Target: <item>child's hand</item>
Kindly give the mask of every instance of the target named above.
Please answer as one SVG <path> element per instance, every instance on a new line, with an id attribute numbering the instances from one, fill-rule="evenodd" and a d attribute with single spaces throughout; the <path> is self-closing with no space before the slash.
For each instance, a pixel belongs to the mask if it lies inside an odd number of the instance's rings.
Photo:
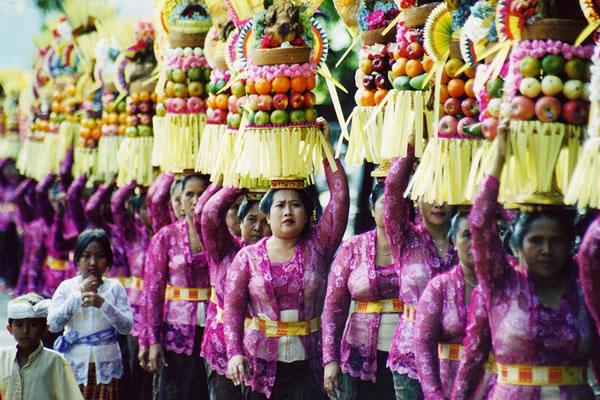
<path id="1" fill-rule="evenodd" d="M 99 308 L 103 305 L 104 301 L 103 297 L 101 297 L 98 293 L 94 292 L 84 292 L 82 295 L 82 306 L 85 307 L 94 307 Z"/>
<path id="2" fill-rule="evenodd" d="M 97 276 L 93 275 L 82 280 L 80 287 L 80 289 L 82 293 L 87 292 L 97 292 L 97 290 L 100 285 L 100 281 Z"/>

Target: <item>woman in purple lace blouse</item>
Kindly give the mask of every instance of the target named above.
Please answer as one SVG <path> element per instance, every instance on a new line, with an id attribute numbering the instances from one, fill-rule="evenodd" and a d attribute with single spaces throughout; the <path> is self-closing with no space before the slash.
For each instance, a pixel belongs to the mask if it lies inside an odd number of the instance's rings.
<path id="1" fill-rule="evenodd" d="M 412 147 L 406 158 L 399 158 L 394 161 L 387 176 L 384 201 L 384 220 L 389 242 L 399 279 L 399 298 L 402 302 L 404 310 L 394 333 L 388 358 L 388 366 L 394 374 L 394 384 L 397 400 L 419 399 L 423 397 L 418 378 L 415 360 L 414 341 L 414 329 L 415 311 L 421 295 L 427 284 L 433 277 L 446 271 L 458 263 L 456 253 L 448 238 L 448 232 L 453 211 L 453 206 L 428 204 L 422 201 L 417 203 L 422 222 L 411 222 L 409 218 L 409 204 L 404 195 L 413 168 L 414 158 Z"/>
<path id="2" fill-rule="evenodd" d="M 234 400 L 243 398 L 241 390 L 234 386 L 232 381 L 226 377 L 228 359 L 226 354 L 223 326 L 223 314 L 226 274 L 235 256 L 241 247 L 245 245 L 252 245 L 271 233 L 265 214 L 260 211 L 258 199 L 244 199 L 238 208 L 237 203 L 244 191 L 231 188 L 223 188 L 209 200 L 203 210 L 197 207 L 198 212 L 202 212 L 202 216 L 196 218 L 196 222 L 201 221 L 200 228 L 207 258 L 213 292 L 207 312 L 207 320 L 202 345 L 202 355 L 208 363 L 208 386 L 211 400 L 227 399 Z M 227 219 L 231 209 L 239 210 L 236 217 L 240 222 L 241 243 L 231 232 L 227 223 Z"/>
<path id="3" fill-rule="evenodd" d="M 332 264 L 323 313 L 323 360 L 325 372 L 324 379 L 325 389 L 331 397 L 336 397 L 336 390 L 342 389 L 342 399 L 364 399 L 395 400 L 392 372 L 386 366 L 391 339 L 402 310 L 398 297 L 398 279 L 392 259 L 383 219 L 383 203 L 384 183 L 378 183 L 373 189 L 370 199 L 371 211 L 376 223 L 376 229 L 354 237 L 343 243 Z"/>
<path id="4" fill-rule="evenodd" d="M 146 301 L 143 335 L 149 346 L 149 372 L 156 372 L 160 369 L 160 382 L 158 393 L 160 399 L 208 398 L 204 361 L 200 356 L 200 348 L 205 322 L 205 312 L 210 294 L 210 284 L 208 266 L 203 245 L 194 224 L 194 208 L 197 201 L 203 205 L 219 188 L 214 185 L 208 186 L 208 179 L 198 175 L 188 175 L 183 180 L 182 206 L 185 212 L 185 218 L 161 229 L 151 240 L 146 260 L 143 295 Z"/>
<path id="5" fill-rule="evenodd" d="M 326 288 L 329 265 L 345 231 L 349 208 L 349 195 L 346 174 L 338 160 L 335 173 L 325 160 L 325 171 L 331 198 L 319 222 L 314 228 L 310 223 L 314 202 L 304 191 L 295 189 L 270 190 L 261 201 L 261 209 L 268 217 L 273 235 L 240 250 L 227 273 L 225 300 L 224 332 L 229 360 L 228 374 L 236 385 L 247 384 L 247 399 L 283 398 L 316 399 L 323 398 L 320 319 Z M 244 321 L 249 312 L 248 328 L 244 329 Z M 324 124 L 325 134 L 329 130 Z"/>
<path id="6" fill-rule="evenodd" d="M 473 256 L 482 298 L 470 311 L 471 316 L 464 342 L 466 354 L 461 362 L 452 394 L 452 399 L 471 399 L 480 379 L 490 350 L 495 354 L 498 377 L 490 396 L 491 400 L 539 400 L 543 399 L 580 400 L 591 400 L 595 398 L 587 380 L 587 368 L 590 363 L 598 376 L 600 364 L 600 343 L 593 321 L 585 305 L 581 286 L 577 279 L 577 268 L 571 257 L 574 236 L 572 221 L 564 211 L 559 209 L 533 212 L 522 212 L 517 219 L 510 245 L 516 252 L 519 267 L 511 267 L 500 240 L 494 221 L 500 207 L 497 202 L 499 187 L 498 179 L 504 163 L 507 123 L 503 123 L 498 130 L 496 158 L 491 173 L 483 181 L 469 218 L 472 235 Z M 598 244 L 597 237 L 584 243 L 580 255 Z"/>

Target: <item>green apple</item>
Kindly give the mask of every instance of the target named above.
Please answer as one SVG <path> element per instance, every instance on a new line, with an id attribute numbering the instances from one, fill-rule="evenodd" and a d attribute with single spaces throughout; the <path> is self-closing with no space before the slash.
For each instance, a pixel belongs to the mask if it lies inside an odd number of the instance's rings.
<path id="1" fill-rule="evenodd" d="M 171 69 L 167 69 L 166 74 L 166 79 L 167 81 L 171 81 L 173 80 L 172 73 L 173 75 L 173 70 Z"/>
<path id="2" fill-rule="evenodd" d="M 290 121 L 293 123 L 302 123 L 306 122 L 306 118 L 305 111 L 301 110 L 292 110 L 290 114 Z"/>
<path id="3" fill-rule="evenodd" d="M 216 82 L 216 86 L 217 92 L 224 88 L 226 84 L 226 81 L 222 79 L 221 79 Z"/>
<path id="4" fill-rule="evenodd" d="M 429 82 L 428 84 L 424 86 L 423 84 L 425 79 L 428 73 L 424 73 L 420 75 L 412 78 L 409 82 L 410 87 L 416 90 L 425 90 L 429 89 Z"/>
<path id="5" fill-rule="evenodd" d="M 217 94 L 217 90 L 218 91 L 216 86 L 215 83 L 211 82 L 210 82 L 206 84 L 206 86 L 208 93 L 215 95 Z"/>
<path id="6" fill-rule="evenodd" d="M 248 115 L 248 124 L 253 125 L 255 124 L 255 118 L 256 112 L 254 111 L 249 111 L 247 115 Z"/>
<path id="7" fill-rule="evenodd" d="M 156 105 L 156 115 L 160 117 L 162 117 L 166 115 L 166 109 L 164 104 L 162 103 L 160 103 Z"/>
<path id="8" fill-rule="evenodd" d="M 542 79 L 541 86 L 542 91 L 545 96 L 555 96 L 562 92 L 563 88 L 563 83 L 561 79 L 557 76 L 553 75 L 547 75 Z"/>
<path id="9" fill-rule="evenodd" d="M 119 113 L 125 112 L 126 110 L 126 103 L 125 101 L 121 101 L 117 104 L 116 109 L 116 111 Z"/>
<path id="10" fill-rule="evenodd" d="M 529 98 L 536 98 L 540 94 L 541 90 L 541 84 L 539 80 L 533 77 L 527 77 L 522 79 L 519 87 L 519 91 L 525 96 Z"/>
<path id="11" fill-rule="evenodd" d="M 411 78 L 407 76 L 400 76 L 393 80 L 392 85 L 394 89 L 399 91 L 404 90 L 409 90 L 410 88 L 410 82 Z"/>
<path id="12" fill-rule="evenodd" d="M 492 80 L 491 80 L 486 83 L 486 87 L 488 91 L 488 94 L 493 98 L 498 98 L 502 97 L 503 88 L 504 82 L 501 78 L 498 77 Z"/>
<path id="13" fill-rule="evenodd" d="M 173 92 L 174 96 L 179 98 L 183 98 L 187 97 L 188 93 L 188 89 L 186 84 L 182 83 L 175 83 L 173 87 Z"/>
<path id="14" fill-rule="evenodd" d="M 582 59 L 578 58 L 573 58 L 568 60 L 564 66 L 564 71 L 566 76 L 571 80 L 578 79 L 576 80 L 581 80 L 585 77 L 586 71 L 586 63 Z"/>
<path id="15" fill-rule="evenodd" d="M 316 122 L 317 118 L 317 113 L 315 109 L 313 108 L 309 108 L 304 111 L 305 113 L 305 117 L 307 122 Z"/>
<path id="16" fill-rule="evenodd" d="M 129 127 L 128 127 L 125 132 L 128 137 L 137 137 L 138 135 L 138 128 L 133 126 Z"/>
<path id="17" fill-rule="evenodd" d="M 270 120 L 270 122 L 274 125 L 283 125 L 289 123 L 290 118 L 289 113 L 283 110 L 276 110 L 271 113 Z"/>
<path id="18" fill-rule="evenodd" d="M 206 82 L 210 81 L 211 71 L 211 69 L 209 68 L 204 68 L 203 72 L 204 74 L 204 81 Z"/>
<path id="19" fill-rule="evenodd" d="M 177 69 L 172 71 L 172 78 L 171 80 L 177 83 L 182 83 L 186 81 L 187 77 L 186 73 L 181 69 Z"/>
<path id="20" fill-rule="evenodd" d="M 569 80 L 564 83 L 563 90 L 562 92 L 565 97 L 570 100 L 577 100 L 582 98 L 584 93 L 584 83 L 580 80 L 572 79 L 574 80 Z"/>
<path id="21" fill-rule="evenodd" d="M 563 56 L 552 54 L 545 56 L 542 60 L 541 64 L 544 75 L 559 75 L 562 73 L 565 63 Z"/>
<path id="22" fill-rule="evenodd" d="M 152 136 L 152 129 L 150 126 L 140 125 L 138 128 L 138 133 L 140 137 L 148 137 Z"/>
<path id="23" fill-rule="evenodd" d="M 190 95 L 191 96 L 195 96 L 199 97 L 203 95 L 204 94 L 205 86 L 200 82 L 195 81 L 190 83 L 188 86 L 188 91 Z"/>
<path id="24" fill-rule="evenodd" d="M 231 89 L 232 95 L 233 95 L 238 98 L 245 96 L 245 84 L 238 80 L 232 84 Z"/>
<path id="25" fill-rule="evenodd" d="M 540 75 L 541 65 L 540 61 L 536 58 L 532 56 L 527 56 L 522 59 L 520 63 L 519 68 L 520 72 L 523 77 L 536 77 Z"/>
<path id="26" fill-rule="evenodd" d="M 203 73 L 201 68 L 190 68 L 187 73 L 188 78 L 192 81 L 193 81 L 197 82 L 202 80 L 203 76 Z"/>
<path id="27" fill-rule="evenodd" d="M 268 125 L 270 122 L 270 116 L 268 112 L 262 111 L 257 111 L 254 117 L 254 124 L 259 126 Z"/>

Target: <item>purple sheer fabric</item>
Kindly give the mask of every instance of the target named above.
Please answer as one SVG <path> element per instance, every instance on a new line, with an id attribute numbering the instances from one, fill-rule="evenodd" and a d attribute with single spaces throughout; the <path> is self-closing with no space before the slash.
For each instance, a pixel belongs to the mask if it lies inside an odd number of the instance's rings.
<path id="1" fill-rule="evenodd" d="M 596 323 L 597 330 L 600 334 L 600 244 L 600 214 L 598 214 L 593 222 L 589 227 L 583 240 L 580 249 L 578 257 L 578 261 L 580 268 L 580 279 L 583 289 L 587 306 Z"/>
<path id="2" fill-rule="evenodd" d="M 154 232 L 158 232 L 163 227 L 176 221 L 170 202 L 170 188 L 175 178 L 174 174 L 163 173 L 154 181 L 148 192 L 148 199 L 151 200 L 147 202 L 148 213 L 152 226 Z"/>

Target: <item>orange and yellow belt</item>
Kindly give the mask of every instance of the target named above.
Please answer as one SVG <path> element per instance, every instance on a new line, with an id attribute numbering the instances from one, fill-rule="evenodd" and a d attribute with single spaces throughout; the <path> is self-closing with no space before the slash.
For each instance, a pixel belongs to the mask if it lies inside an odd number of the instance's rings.
<path id="1" fill-rule="evenodd" d="M 375 301 L 355 301 L 354 313 L 365 314 L 397 313 L 402 313 L 404 306 L 401 300 L 396 298 L 392 299 L 386 299 Z"/>
<path id="2" fill-rule="evenodd" d="M 503 384 L 527 386 L 553 386 L 576 385 L 586 384 L 586 367 L 580 366 L 540 366 L 518 365 L 506 365 L 497 363 L 497 382 Z"/>
<path id="3" fill-rule="evenodd" d="M 132 289 L 138 291 L 142 291 L 143 289 L 143 279 L 138 277 L 119 277 L 117 278 L 126 289 Z"/>
<path id="4" fill-rule="evenodd" d="M 440 360 L 459 361 L 464 357 L 464 346 L 460 344 L 442 343 L 438 343 L 438 357 Z M 496 366 L 494 355 L 491 353 L 484 368 L 495 372 Z"/>
<path id="5" fill-rule="evenodd" d="M 170 285 L 167 285 L 166 290 L 166 300 L 189 301 L 209 301 L 211 294 L 211 288 L 182 288 Z"/>
<path id="6" fill-rule="evenodd" d="M 413 306 L 403 303 L 403 314 L 402 316 L 404 320 L 410 321 L 414 321 L 415 319 L 416 312 L 416 308 Z"/>
<path id="7" fill-rule="evenodd" d="M 319 330 L 320 328 L 320 319 L 316 318 L 309 321 L 303 321 L 289 322 L 268 320 L 257 317 L 253 317 L 250 322 L 249 328 L 263 332 L 268 337 L 295 336 L 307 336 Z"/>
<path id="8" fill-rule="evenodd" d="M 44 263 L 49 269 L 57 271 L 66 271 L 68 266 L 68 260 L 58 259 L 51 256 L 47 256 Z"/>

